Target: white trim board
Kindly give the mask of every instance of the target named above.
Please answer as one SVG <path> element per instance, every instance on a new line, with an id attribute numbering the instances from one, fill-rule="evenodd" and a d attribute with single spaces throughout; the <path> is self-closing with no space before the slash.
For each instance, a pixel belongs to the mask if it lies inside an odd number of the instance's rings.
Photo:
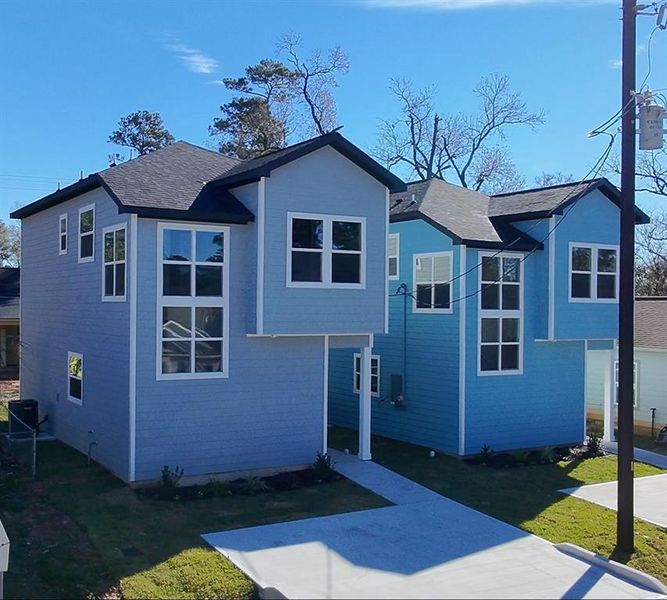
<path id="1" fill-rule="evenodd" d="M 256 226 L 257 238 L 257 271 L 256 294 L 256 332 L 262 335 L 264 326 L 264 284 L 265 262 L 265 208 L 266 186 L 266 177 L 261 177 L 258 183 L 257 190 L 258 197 Z"/>
<path id="2" fill-rule="evenodd" d="M 129 290 L 125 291 L 130 294 L 129 338 L 130 342 L 129 351 L 129 400 L 128 404 L 129 434 L 129 451 L 128 458 L 129 462 L 128 479 L 131 482 L 135 481 L 136 475 L 136 420 L 137 362 L 137 303 L 138 289 L 137 285 L 138 279 L 137 267 L 138 263 L 138 250 L 137 246 L 138 232 L 138 219 L 136 214 L 130 214 L 129 225 L 129 248 L 130 252 L 129 257 L 130 281 Z M 127 257 L 127 245 L 126 247 L 126 259 Z"/>
<path id="3" fill-rule="evenodd" d="M 459 303 L 459 410 L 459 430 L 458 451 L 459 455 L 465 455 L 466 391 L 466 334 L 467 330 L 466 323 L 466 308 L 467 303 L 466 294 L 466 280 L 468 275 L 463 275 L 467 269 L 467 247 L 461 243 L 459 250 L 459 291 L 457 297 L 462 299 Z"/>

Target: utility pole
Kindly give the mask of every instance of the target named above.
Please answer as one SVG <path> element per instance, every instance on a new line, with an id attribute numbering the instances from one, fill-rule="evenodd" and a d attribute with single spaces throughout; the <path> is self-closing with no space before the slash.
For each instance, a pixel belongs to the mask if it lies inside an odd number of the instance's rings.
<path id="1" fill-rule="evenodd" d="M 636 109 L 634 96 L 636 83 L 636 27 L 637 9 L 636 0 L 623 0 L 622 37 L 622 94 L 621 189 L 620 260 L 618 411 L 618 480 L 617 513 L 617 547 L 628 554 L 634 552 L 633 446 L 633 442 L 634 332 L 634 239 L 635 216 L 634 212 L 635 196 Z"/>

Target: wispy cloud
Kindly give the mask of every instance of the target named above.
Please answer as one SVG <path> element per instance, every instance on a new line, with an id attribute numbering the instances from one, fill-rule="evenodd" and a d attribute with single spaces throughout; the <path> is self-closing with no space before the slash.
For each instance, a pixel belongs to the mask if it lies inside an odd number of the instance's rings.
<path id="1" fill-rule="evenodd" d="M 541 5 L 549 4 L 572 5 L 585 6 L 607 4 L 618 4 L 618 0 L 363 0 L 366 5 L 378 8 L 415 9 L 458 10 L 473 9 L 489 7 L 518 6 Z"/>
<path id="2" fill-rule="evenodd" d="M 185 66 L 189 70 L 196 73 L 210 74 L 216 72 L 219 63 L 213 58 L 207 55 L 199 49 L 191 47 L 174 38 L 169 38 L 164 44 L 165 48 L 174 53 Z"/>

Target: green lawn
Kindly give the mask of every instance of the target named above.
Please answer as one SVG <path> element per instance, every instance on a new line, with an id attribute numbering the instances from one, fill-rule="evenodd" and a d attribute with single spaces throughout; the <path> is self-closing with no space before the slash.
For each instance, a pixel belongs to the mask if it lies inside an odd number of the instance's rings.
<path id="1" fill-rule="evenodd" d="M 198 536 L 202 533 L 384 506 L 386 501 L 346 480 L 342 480 L 292 491 L 272 492 L 255 496 L 235 496 L 180 502 L 161 501 L 133 491 L 100 466 L 87 467 L 85 456 L 57 442 L 39 443 L 38 464 L 39 481 L 0 481 L 0 517 L 11 540 L 10 568 L 4 583 L 7 598 L 50 598 L 117 597 L 121 591 L 125 598 L 248 598 L 255 594 L 252 584 L 228 561 L 204 544 Z"/>
<path id="2" fill-rule="evenodd" d="M 636 552 L 629 556 L 615 550 L 616 513 L 588 502 L 558 493 L 559 489 L 614 480 L 616 476 L 616 460 L 613 456 L 546 465 L 496 469 L 466 463 L 458 459 L 438 454 L 432 459 L 429 455 L 429 449 L 374 436 L 372 443 L 373 460 L 448 497 L 554 542 L 570 542 L 602 555 L 630 565 L 653 575 L 667 583 L 667 532 L 636 519 Z M 357 452 L 357 432 L 335 427 L 330 434 L 329 445 L 339 449 L 349 448 L 351 452 Z M 635 476 L 653 475 L 663 472 L 653 467 L 635 463 Z"/>

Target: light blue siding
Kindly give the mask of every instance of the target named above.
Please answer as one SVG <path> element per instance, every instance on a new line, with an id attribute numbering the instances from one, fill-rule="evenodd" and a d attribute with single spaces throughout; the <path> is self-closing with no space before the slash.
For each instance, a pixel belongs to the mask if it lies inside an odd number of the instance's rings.
<path id="1" fill-rule="evenodd" d="M 386 227 L 386 187 L 330 147 L 325 147 L 273 171 L 266 181 L 265 238 L 264 333 L 384 333 Z M 297 212 L 366 217 L 366 289 L 305 289 L 286 286 L 287 236 L 288 212 Z"/>
<path id="2" fill-rule="evenodd" d="M 93 457 L 122 478 L 128 477 L 128 460 L 129 302 L 102 302 L 102 274 L 103 246 L 102 229 L 107 226 L 126 222 L 126 215 L 119 215 L 114 201 L 100 188 L 58 206 L 45 210 L 25 219 L 22 224 L 21 350 L 21 397 L 38 399 L 42 416 L 48 416 L 46 427 L 60 439 L 86 453 L 90 442 L 96 442 Z M 95 203 L 95 261 L 78 265 L 78 208 Z M 80 407 L 68 400 L 67 351 L 83 353 L 83 403 Z M 59 215 L 68 214 L 68 251 L 66 255 L 59 255 L 58 237 Z M 128 235 L 127 253 L 129 257 L 130 245 Z"/>
<path id="3" fill-rule="evenodd" d="M 139 280 L 144 283 L 139 290 L 137 312 L 137 376 L 136 479 L 141 480 L 158 478 L 162 465 L 179 466 L 189 475 L 305 464 L 313 461 L 316 452 L 322 448 L 323 425 L 324 342 L 322 337 L 281 338 L 275 339 L 247 337 L 248 311 L 254 311 L 253 303 L 248 301 L 256 282 L 251 258 L 255 241 L 253 227 L 232 225 L 228 240 L 230 311 L 229 378 L 201 380 L 156 380 L 157 292 L 155 288 L 157 259 L 157 221 L 139 219 Z"/>
<path id="4" fill-rule="evenodd" d="M 450 238 L 421 220 L 390 224 L 390 233 L 400 233 L 399 280 L 389 280 L 389 335 L 375 335 L 373 353 L 380 356 L 380 397 L 372 399 L 372 429 L 374 433 L 450 452 L 456 452 L 458 433 L 458 388 L 459 366 L 458 338 L 459 304 L 453 303 L 453 314 L 414 314 L 412 299 L 406 298 L 406 317 L 404 329 L 404 297 L 393 295 L 401 283 L 405 283 L 409 290 L 413 290 L 413 255 L 418 253 L 452 251 L 454 276 L 458 273 L 460 247 L 453 245 Z M 353 393 L 353 351 L 335 350 L 330 353 L 329 405 L 331 423 L 357 428 L 359 395 Z M 390 404 L 390 382 L 392 373 L 404 377 L 405 406 L 399 408 Z M 459 298 L 459 285 L 457 280 L 453 285 L 452 298 Z"/>

